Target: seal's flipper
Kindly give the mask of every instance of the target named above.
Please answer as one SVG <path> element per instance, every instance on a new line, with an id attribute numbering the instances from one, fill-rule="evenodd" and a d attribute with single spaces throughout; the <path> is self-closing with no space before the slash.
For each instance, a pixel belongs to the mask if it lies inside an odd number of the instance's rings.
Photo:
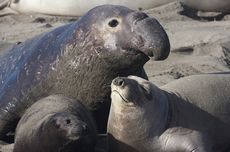
<path id="1" fill-rule="evenodd" d="M 207 141 L 204 141 L 205 138 L 202 137 L 204 137 L 200 132 L 192 130 L 186 128 L 178 127 L 168 128 L 161 136 L 160 139 L 161 142 L 160 142 L 162 146 L 164 151 L 175 151 L 194 152 L 209 152 L 211 151 L 207 145 Z"/>

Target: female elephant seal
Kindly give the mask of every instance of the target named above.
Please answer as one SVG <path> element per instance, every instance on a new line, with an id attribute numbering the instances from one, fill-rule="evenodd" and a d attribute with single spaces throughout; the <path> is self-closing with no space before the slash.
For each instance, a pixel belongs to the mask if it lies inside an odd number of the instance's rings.
<path id="1" fill-rule="evenodd" d="M 170 47 L 168 38 L 164 30 L 157 20 L 149 17 L 144 13 L 121 6 L 109 5 L 102 5 L 91 10 L 78 21 L 70 24 L 59 27 L 50 32 L 41 35 L 16 46 L 5 55 L 0 58 L 0 137 L 3 138 L 6 133 L 13 129 L 24 112 L 33 102 L 52 94 L 62 94 L 68 97 L 82 101 L 85 106 L 92 112 L 98 125 L 99 130 L 106 130 L 107 120 L 109 112 L 110 100 L 110 86 L 111 82 L 115 77 L 120 76 L 136 75 L 147 78 L 142 66 L 149 60 L 149 56 L 157 60 L 162 60 L 168 57 Z"/>
<path id="2" fill-rule="evenodd" d="M 230 1 L 228 0 L 180 0 L 182 3 L 183 4 L 190 7 L 201 11 L 214 12 L 222 12 L 229 13 L 230 11 Z"/>
<path id="3" fill-rule="evenodd" d="M 11 9 L 20 13 L 29 13 L 34 12 L 53 15 L 60 15 L 77 16 L 81 16 L 92 8 L 99 5 L 109 4 L 118 5 L 123 5 L 132 9 L 138 10 L 139 9 L 148 9 L 162 5 L 169 3 L 176 0 L 141 0 L 143 1 L 137 0 L 131 0 L 133 1 L 127 0 L 55 0 L 55 2 L 51 0 L 4 0 L 2 3 L 2 7 L 6 6 L 8 5 Z M 0 10 L 1 8 L 1 2 L 0 4 Z"/>
<path id="4" fill-rule="evenodd" d="M 112 87 L 112 93 L 111 95 L 112 101 L 108 124 L 108 138 L 110 150 L 112 152 L 186 152 L 226 152 L 230 147 L 230 133 L 229 129 L 230 125 L 230 97 L 229 93 L 230 87 L 230 74 L 214 74 L 210 75 L 190 76 L 168 84 L 160 88 L 157 87 L 148 81 L 135 76 L 131 76 L 127 78 L 119 77 L 113 80 L 111 87 Z"/>
<path id="5" fill-rule="evenodd" d="M 22 117 L 19 122 L 16 129 L 15 142 L 14 148 L 13 152 L 77 152 L 75 151 L 83 152 L 90 152 L 94 151 L 94 149 L 96 138 L 96 130 L 92 119 L 89 113 L 85 107 L 79 102 L 63 96 L 61 95 L 52 95 L 38 101 L 29 108 Z"/>

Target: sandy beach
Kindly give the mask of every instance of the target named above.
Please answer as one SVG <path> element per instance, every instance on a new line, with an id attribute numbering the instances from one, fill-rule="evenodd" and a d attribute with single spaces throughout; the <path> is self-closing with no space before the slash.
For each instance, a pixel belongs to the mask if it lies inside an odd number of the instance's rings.
<path id="1" fill-rule="evenodd" d="M 145 11 L 151 16 L 155 17 L 163 26 L 168 34 L 171 45 L 171 54 L 165 61 L 156 61 L 150 60 L 145 66 L 149 80 L 158 86 L 161 86 L 174 80 L 190 75 L 218 72 L 230 72 L 230 15 L 217 14 L 214 18 L 212 13 L 203 16 L 205 17 L 195 16 L 191 10 L 184 10 L 178 2 L 174 2 L 163 6 Z M 31 14 L 29 15 L 22 14 L 18 15 L 11 15 L 0 17 L 0 51 L 2 55 L 11 47 L 18 43 L 22 42 L 39 34 L 53 29 L 57 27 L 77 20 L 77 17 L 64 17 L 52 16 L 37 14 Z M 7 146 L 3 151 L 10 151 Z M 181 14 L 188 14 L 184 15 Z"/>

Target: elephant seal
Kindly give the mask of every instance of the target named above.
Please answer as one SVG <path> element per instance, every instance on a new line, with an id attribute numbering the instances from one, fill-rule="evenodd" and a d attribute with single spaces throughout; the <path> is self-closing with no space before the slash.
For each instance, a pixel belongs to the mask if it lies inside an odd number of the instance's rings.
<path id="1" fill-rule="evenodd" d="M 40 100 L 35 103 L 29 108 L 27 109 L 25 113 L 20 120 L 18 124 L 16 129 L 14 149 L 13 152 L 27 152 L 31 151 L 36 152 L 56 152 L 60 151 L 65 152 L 73 152 L 77 151 L 84 152 L 90 152 L 94 151 L 96 140 L 96 129 L 93 120 L 90 115 L 86 108 L 79 102 L 63 96 L 61 95 L 51 95 Z"/>
<path id="2" fill-rule="evenodd" d="M 153 152 L 183 152 L 224 152 L 230 148 L 230 133 L 229 129 L 230 125 L 230 97 L 229 93 L 230 87 L 230 74 L 203 74 L 205 75 L 190 76 L 174 81 L 159 88 L 150 82 L 141 78 L 135 76 L 131 76 L 127 78 L 121 77 L 114 79 L 111 85 L 112 94 L 111 95 L 112 100 L 110 113 L 108 123 L 108 137 L 109 147 L 111 152 Z"/>
<path id="3" fill-rule="evenodd" d="M 131 8 L 131 9 L 140 10 L 148 9 L 163 5 L 171 2 L 176 0 L 141 0 L 143 1 L 135 0 L 132 1 L 128 0 L 77 0 L 56 0 L 55 2 L 51 1 L 43 0 L 4 0 L 6 1 L 2 2 L 2 7 L 7 6 L 11 8 L 11 9 L 20 13 L 29 13 L 33 12 L 52 15 L 58 15 L 77 16 L 81 16 L 94 7 L 105 4 L 122 5 Z M 0 7 L 1 9 L 1 4 Z"/>
<path id="4" fill-rule="evenodd" d="M 196 9 L 200 11 L 214 12 L 218 12 L 229 13 L 230 11 L 230 1 L 228 0 L 180 0 L 182 4 L 183 4 L 192 8 Z"/>
<path id="5" fill-rule="evenodd" d="M 110 85 L 113 79 L 119 76 L 135 75 L 147 78 L 142 66 L 151 58 L 157 60 L 162 60 L 167 58 L 170 50 L 170 46 L 167 34 L 157 20 L 148 16 L 144 13 L 139 11 L 135 11 L 122 6 L 110 5 L 102 5 L 91 10 L 78 21 L 57 28 L 53 30 L 19 44 L 14 47 L 6 54 L 0 57 L 0 139 L 3 139 L 5 134 L 15 128 L 18 121 L 28 107 L 43 97 L 54 94 L 62 94 L 73 99 L 79 99 L 92 112 L 100 132 L 105 132 L 108 118 L 110 103 Z"/>

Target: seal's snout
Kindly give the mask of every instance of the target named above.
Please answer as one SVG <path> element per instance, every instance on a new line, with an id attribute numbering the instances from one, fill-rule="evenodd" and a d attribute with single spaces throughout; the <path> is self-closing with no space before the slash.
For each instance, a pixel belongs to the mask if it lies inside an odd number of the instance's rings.
<path id="1" fill-rule="evenodd" d="M 77 127 L 76 127 L 78 131 L 82 133 L 83 134 L 87 132 L 88 131 L 88 127 L 86 123 L 82 122 L 81 124 L 77 125 Z"/>
<path id="2" fill-rule="evenodd" d="M 137 11 L 134 11 L 127 16 L 127 19 L 131 28 L 133 33 L 135 33 L 133 37 L 137 38 L 136 39 L 132 38 L 130 38 L 131 43 L 132 41 L 132 45 L 145 54 L 155 60 L 163 60 L 167 58 L 169 54 L 170 50 L 170 44 L 167 33 L 166 32 L 161 25 L 155 18 L 151 17 L 150 17 L 145 13 Z"/>
<path id="3" fill-rule="evenodd" d="M 83 122 L 79 123 L 81 124 L 77 124 L 73 127 L 72 127 L 71 131 L 72 137 L 73 135 L 77 136 L 81 136 L 88 135 L 89 129 L 87 124 Z"/>
<path id="4" fill-rule="evenodd" d="M 116 86 L 121 87 L 125 85 L 125 83 L 124 79 L 120 78 L 122 77 L 118 77 L 114 79 L 112 83 L 112 84 Z"/>

